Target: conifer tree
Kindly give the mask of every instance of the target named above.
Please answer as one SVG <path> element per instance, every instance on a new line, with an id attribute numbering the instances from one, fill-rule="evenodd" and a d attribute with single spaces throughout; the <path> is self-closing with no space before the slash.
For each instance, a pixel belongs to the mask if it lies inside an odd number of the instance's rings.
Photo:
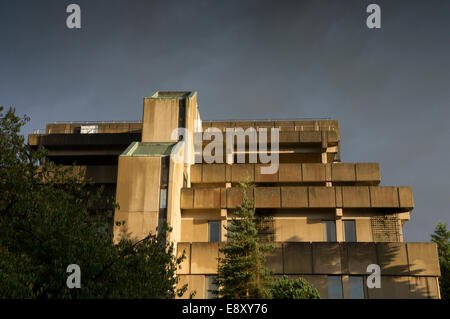
<path id="1" fill-rule="evenodd" d="M 273 249 L 272 245 L 261 243 L 258 236 L 258 224 L 259 220 L 255 215 L 255 209 L 252 201 L 247 198 L 247 191 L 252 188 L 247 184 L 241 184 L 243 195 L 243 203 L 235 209 L 234 216 L 225 228 L 227 231 L 227 242 L 224 247 L 219 249 L 223 256 L 219 258 L 218 275 L 216 281 L 219 290 L 214 292 L 222 298 L 234 299 L 268 298 L 271 285 L 271 276 L 270 272 L 264 265 L 265 259 L 264 254 Z"/>
<path id="2" fill-rule="evenodd" d="M 450 299 L 450 231 L 447 230 L 447 226 L 445 223 L 439 222 L 436 227 L 434 233 L 431 235 L 432 241 L 436 243 L 438 247 L 438 251 L 441 274 L 439 280 L 441 294 L 441 298 L 446 299 Z"/>

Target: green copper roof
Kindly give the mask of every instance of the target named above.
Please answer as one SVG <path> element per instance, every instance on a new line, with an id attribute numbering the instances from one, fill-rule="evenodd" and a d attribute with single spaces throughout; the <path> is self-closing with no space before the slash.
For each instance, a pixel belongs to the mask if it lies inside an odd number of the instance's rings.
<path id="1" fill-rule="evenodd" d="M 176 143 L 165 143 L 143 142 L 133 142 L 120 156 L 139 156 L 143 157 L 147 156 L 152 157 L 162 157 L 170 155 L 172 148 Z"/>

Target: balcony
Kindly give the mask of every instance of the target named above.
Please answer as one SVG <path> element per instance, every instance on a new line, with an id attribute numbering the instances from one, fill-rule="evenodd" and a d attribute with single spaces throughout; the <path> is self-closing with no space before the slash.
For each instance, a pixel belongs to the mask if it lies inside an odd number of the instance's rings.
<path id="1" fill-rule="evenodd" d="M 375 208 L 387 209 L 391 212 L 406 212 L 412 210 L 414 206 L 412 191 L 411 187 L 403 186 L 398 187 L 388 186 L 336 186 L 332 187 L 312 186 L 281 186 L 279 187 L 257 187 L 247 189 L 247 196 L 250 200 L 254 200 L 255 208 Z M 243 196 L 243 189 L 239 187 L 224 188 L 214 187 L 210 187 L 200 188 L 184 188 L 181 192 L 181 209 L 233 209 L 242 204 Z"/>
<path id="2" fill-rule="evenodd" d="M 380 181 L 380 169 L 378 163 L 345 163 L 341 164 L 301 163 L 280 163 L 278 172 L 274 174 L 261 174 L 260 168 L 265 165 L 257 164 L 196 164 L 191 167 L 191 183 L 197 184 L 220 183 L 235 183 L 245 181 L 253 183 L 308 183 L 312 182 L 317 183 L 323 183 L 330 181 L 334 183 L 338 183 L 372 185 L 378 185 Z"/>
<path id="3" fill-rule="evenodd" d="M 274 250 L 267 257 L 267 266 L 273 270 L 275 274 L 302 275 L 316 274 L 341 275 L 367 275 L 367 265 L 372 264 L 380 265 L 382 275 L 423 276 L 440 276 L 437 248 L 436 243 L 378 243 L 362 242 L 356 243 L 332 242 L 276 242 Z M 180 242 L 177 247 L 178 255 L 185 251 L 186 257 L 178 274 L 217 274 L 217 259 L 219 255 L 219 248 L 223 243 L 196 242 L 190 243 Z"/>

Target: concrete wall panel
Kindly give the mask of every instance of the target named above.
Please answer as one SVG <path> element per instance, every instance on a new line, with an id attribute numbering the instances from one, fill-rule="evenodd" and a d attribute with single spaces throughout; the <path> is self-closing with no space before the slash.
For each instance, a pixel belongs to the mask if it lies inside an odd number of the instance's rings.
<path id="1" fill-rule="evenodd" d="M 365 186 L 347 186 L 343 187 L 342 186 L 342 190 L 343 206 L 345 208 L 369 207 L 370 207 L 370 201 L 369 188 Z"/>
<path id="2" fill-rule="evenodd" d="M 196 242 L 192 243 L 191 250 L 191 274 L 213 274 L 217 273 L 218 261 L 217 262 L 218 254 L 218 243 L 214 243 L 206 242 L 204 243 Z"/>
<path id="3" fill-rule="evenodd" d="M 255 164 L 255 182 L 278 182 L 278 171 L 274 174 L 262 174 L 261 172 L 261 168 L 264 167 L 270 166 L 271 165 L 263 164 Z"/>
<path id="4" fill-rule="evenodd" d="M 301 182 L 302 180 L 301 164 L 299 163 L 280 163 L 279 166 L 279 181 L 282 182 Z"/>
<path id="5" fill-rule="evenodd" d="M 209 208 L 220 208 L 221 201 L 220 200 L 220 188 L 194 188 L 194 208 L 202 209 Z"/>
<path id="6" fill-rule="evenodd" d="M 204 164 L 203 167 L 203 180 L 202 178 L 203 183 L 223 183 L 226 181 L 225 177 L 225 164 Z"/>
<path id="7" fill-rule="evenodd" d="M 205 292 L 205 276 L 203 275 L 180 275 L 180 279 L 178 283 L 177 288 L 181 288 L 182 287 L 186 284 L 188 285 L 188 289 L 181 298 L 177 297 L 175 298 L 178 299 L 189 299 L 189 297 L 191 292 L 195 292 L 193 299 L 204 299 L 206 295 Z"/>
<path id="8" fill-rule="evenodd" d="M 382 275 L 388 275 L 409 274 L 408 260 L 407 257 L 406 246 L 402 243 L 394 243 L 377 243 L 377 252 L 378 260 L 381 270 Z"/>
<path id="9" fill-rule="evenodd" d="M 359 242 L 372 242 L 373 240 L 371 227 L 371 223 L 370 219 L 355 219 L 356 235 L 356 240 Z"/>
<path id="10" fill-rule="evenodd" d="M 202 181 L 202 164 L 195 164 L 197 165 L 192 165 L 190 168 L 190 175 L 191 183 L 201 183 Z"/>
<path id="11" fill-rule="evenodd" d="M 340 248 L 339 243 L 326 243 L 312 242 L 313 268 L 314 274 L 341 274 L 341 267 Z"/>
<path id="12" fill-rule="evenodd" d="M 312 274 L 311 243 L 300 243 L 288 242 L 284 244 L 284 270 L 286 274 Z"/>
<path id="13" fill-rule="evenodd" d="M 177 270 L 177 274 L 181 275 L 182 274 L 190 274 L 190 247 L 191 247 L 190 243 L 178 243 L 177 248 L 177 258 L 181 257 L 183 254 L 187 257 L 182 261 L 181 266 L 181 268 Z"/>
<path id="14" fill-rule="evenodd" d="M 379 163 L 356 163 L 356 180 L 359 181 L 372 181 L 379 182 L 380 180 L 380 172 Z"/>
<path id="15" fill-rule="evenodd" d="M 310 187 L 308 188 L 309 196 L 309 207 L 335 207 L 335 192 L 334 188 L 330 187 Z"/>
<path id="16" fill-rule="evenodd" d="M 280 187 L 258 187 L 254 189 L 255 203 L 256 208 L 257 207 L 268 208 L 279 208 L 280 206 Z"/>
<path id="17" fill-rule="evenodd" d="M 368 288 L 368 299 L 398 299 L 409 298 L 410 295 L 409 278 L 408 276 L 385 276 L 381 275 L 381 288 Z"/>
<path id="18" fill-rule="evenodd" d="M 377 264 L 377 260 L 376 249 L 375 243 L 342 243 L 342 247 L 346 247 L 347 251 L 348 261 L 348 273 L 354 275 L 367 275 L 367 266 L 371 264 Z"/>
<path id="19" fill-rule="evenodd" d="M 280 242 L 291 241 L 289 242 L 302 241 L 307 241 L 310 239 L 306 237 L 305 231 L 307 227 L 305 218 L 299 219 L 301 218 L 291 219 L 277 219 L 277 217 L 274 221 L 275 227 L 275 241 Z"/>
<path id="20" fill-rule="evenodd" d="M 325 165 L 317 163 L 303 163 L 302 166 L 302 175 L 303 181 L 308 182 L 325 182 L 326 178 L 326 176 Z"/>
<path id="21" fill-rule="evenodd" d="M 231 181 L 234 182 L 253 182 L 254 180 L 254 165 L 252 164 L 241 164 L 239 165 L 232 165 L 231 168 Z"/>
<path id="22" fill-rule="evenodd" d="M 355 173 L 355 164 L 347 163 L 339 163 L 337 164 L 332 164 L 332 180 L 335 181 L 354 181 L 356 180 Z"/>
<path id="23" fill-rule="evenodd" d="M 178 128 L 179 100 L 170 98 L 164 99 L 160 99 L 144 98 L 143 121 L 142 142 L 175 142 L 179 139 L 172 139 L 171 134 L 174 129 Z"/>
<path id="24" fill-rule="evenodd" d="M 399 188 L 398 186 L 399 199 L 399 203 L 400 207 L 404 208 L 408 208 L 412 209 L 414 207 L 414 203 L 413 198 L 412 188 L 407 186 L 400 186 Z"/>
<path id="25" fill-rule="evenodd" d="M 372 207 L 399 207 L 398 196 L 398 192 L 397 187 L 385 186 L 377 187 L 379 186 L 370 186 L 371 204 Z"/>
<path id="26" fill-rule="evenodd" d="M 118 181 L 117 186 L 117 201 L 120 206 L 120 210 L 127 211 L 158 211 L 159 208 L 161 157 L 119 157 Z"/>
<path id="27" fill-rule="evenodd" d="M 194 189 L 192 188 L 183 188 L 181 191 L 181 208 L 184 209 L 190 209 L 194 208 Z"/>
<path id="28" fill-rule="evenodd" d="M 308 208 L 308 188 L 299 186 L 293 186 L 291 187 L 281 187 L 281 207 L 286 208 Z"/>
<path id="29" fill-rule="evenodd" d="M 181 219 L 181 237 L 180 242 L 208 242 L 208 221 L 205 219 Z"/>
<path id="30" fill-rule="evenodd" d="M 438 260 L 438 254 L 437 245 L 434 243 L 406 243 L 410 269 L 411 275 L 430 276 L 440 276 L 440 270 Z"/>

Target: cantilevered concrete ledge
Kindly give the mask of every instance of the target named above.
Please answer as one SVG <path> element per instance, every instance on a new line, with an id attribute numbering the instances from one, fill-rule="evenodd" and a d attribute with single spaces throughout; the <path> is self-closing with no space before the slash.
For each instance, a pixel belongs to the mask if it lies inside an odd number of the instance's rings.
<path id="1" fill-rule="evenodd" d="M 343 294 L 345 298 L 349 298 L 349 289 L 348 276 L 362 276 L 366 280 L 368 264 L 378 264 L 381 269 L 381 288 L 365 288 L 365 298 L 371 299 L 386 298 L 439 298 L 438 277 L 440 273 L 438 261 L 437 246 L 433 243 L 379 243 L 359 242 L 353 243 L 303 242 L 280 242 L 275 244 L 275 250 L 267 256 L 266 265 L 277 275 L 285 274 L 293 278 L 302 277 L 318 289 L 322 298 L 328 298 L 328 275 L 342 276 Z M 180 284 L 189 283 L 191 288 L 196 290 L 200 299 L 204 296 L 205 288 L 205 275 L 215 275 L 217 271 L 219 252 L 219 247 L 224 243 L 194 242 L 192 243 L 178 243 L 176 252 L 180 255 L 184 251 L 187 257 L 183 262 L 181 269 L 176 272 L 180 275 Z"/>
<path id="2" fill-rule="evenodd" d="M 256 208 L 382 208 L 389 209 L 390 212 L 403 212 L 410 211 L 414 207 L 412 191 L 411 187 L 405 186 L 396 187 L 390 186 L 337 186 L 333 187 L 317 186 L 283 186 L 279 187 L 257 187 L 247 189 L 247 196 L 250 200 L 254 200 L 254 204 Z M 181 209 L 233 209 L 242 203 L 243 195 L 243 189 L 239 187 L 226 188 L 212 187 L 196 187 L 194 188 L 183 188 L 181 194 Z"/>
<path id="3" fill-rule="evenodd" d="M 388 242 L 381 243 L 367 242 L 356 242 L 352 243 L 338 242 L 274 242 L 275 249 L 266 256 L 267 266 L 273 270 L 275 274 L 287 274 L 292 275 L 296 274 L 339 275 L 367 275 L 367 265 L 376 264 L 380 265 L 382 275 L 423 276 L 440 276 L 437 248 L 436 243 L 410 243 Z M 217 259 L 219 255 L 219 249 L 224 243 L 196 242 L 191 243 L 179 242 L 177 251 L 179 256 L 185 251 L 186 257 L 178 274 L 217 274 Z"/>
<path id="4" fill-rule="evenodd" d="M 290 183 L 313 182 L 325 182 L 330 181 L 336 183 L 346 183 L 370 185 L 378 185 L 380 181 L 380 169 L 378 163 L 341 163 L 331 164 L 309 163 L 280 163 L 278 172 L 274 174 L 261 174 L 260 168 L 268 165 L 258 164 L 198 164 L 191 166 L 191 183 L 216 183 L 239 182 L 243 181 L 261 183 L 272 183 L 283 182 Z"/>

